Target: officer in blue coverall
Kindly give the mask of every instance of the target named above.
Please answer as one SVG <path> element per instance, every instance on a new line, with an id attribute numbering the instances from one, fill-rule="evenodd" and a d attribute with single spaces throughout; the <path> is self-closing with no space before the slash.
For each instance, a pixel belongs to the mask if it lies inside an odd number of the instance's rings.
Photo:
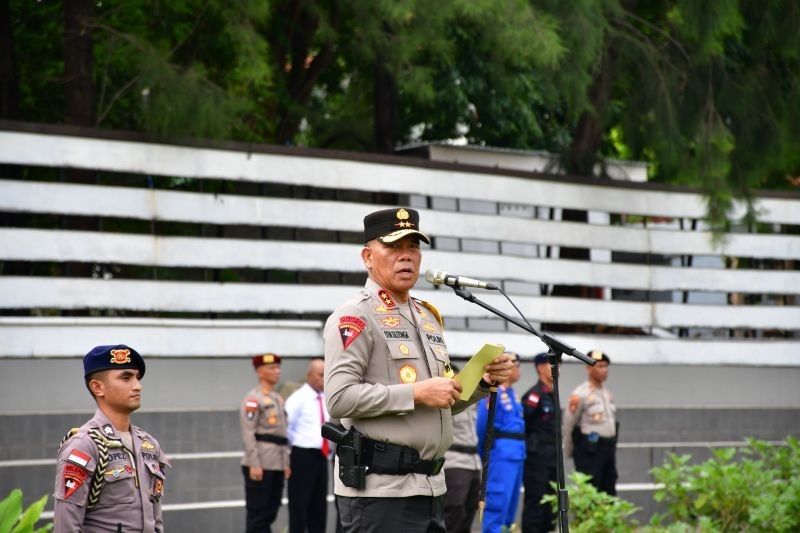
<path id="1" fill-rule="evenodd" d="M 498 386 L 494 423 L 494 441 L 490 452 L 488 473 L 486 487 L 486 501 L 482 529 L 483 533 L 499 533 L 504 526 L 509 527 L 514 523 L 522 482 L 524 461 L 526 456 L 524 415 L 522 407 L 511 386 L 520 379 L 520 360 L 518 354 L 506 352 L 514 361 L 514 366 L 505 386 Z M 488 409 L 488 397 L 479 402 L 477 420 L 478 450 L 482 456 L 487 431 Z"/>

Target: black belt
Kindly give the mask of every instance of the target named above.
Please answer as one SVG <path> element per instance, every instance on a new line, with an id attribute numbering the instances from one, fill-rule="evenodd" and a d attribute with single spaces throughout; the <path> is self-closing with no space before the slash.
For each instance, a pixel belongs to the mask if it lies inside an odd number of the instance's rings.
<path id="1" fill-rule="evenodd" d="M 477 446 L 469 446 L 456 444 L 452 444 L 448 450 L 467 454 L 477 454 Z"/>
<path id="2" fill-rule="evenodd" d="M 612 447 L 616 445 L 616 437 L 608 437 L 596 436 L 594 442 L 590 434 L 585 434 L 581 433 L 580 438 L 579 444 L 596 444 L 605 447 Z"/>
<path id="3" fill-rule="evenodd" d="M 276 444 L 281 445 L 287 445 L 289 440 L 285 437 L 268 434 L 255 434 L 255 440 L 262 442 L 267 442 Z"/>
<path id="4" fill-rule="evenodd" d="M 438 474 L 441 470 L 444 463 L 444 457 L 433 460 L 426 460 L 420 459 L 419 454 L 416 450 L 410 447 L 398 445 L 386 442 L 380 442 L 364 436 L 362 437 L 363 455 L 362 465 L 367 467 L 367 474 L 372 473 L 390 475 L 402 475 L 414 473 L 430 476 Z"/>
<path id="5" fill-rule="evenodd" d="M 525 434 L 523 433 L 506 432 L 496 431 L 494 436 L 497 440 L 502 438 L 506 439 L 521 440 L 525 440 L 526 438 Z"/>

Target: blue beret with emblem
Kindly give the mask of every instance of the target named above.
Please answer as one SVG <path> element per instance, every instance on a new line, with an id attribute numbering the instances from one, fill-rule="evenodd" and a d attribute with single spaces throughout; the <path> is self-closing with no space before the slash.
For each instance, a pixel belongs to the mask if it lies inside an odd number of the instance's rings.
<path id="1" fill-rule="evenodd" d="M 548 355 L 545 351 L 536 355 L 534 359 L 534 364 L 536 365 L 545 364 L 549 364 Z"/>
<path id="2" fill-rule="evenodd" d="M 96 372 L 104 370 L 123 369 L 135 369 L 139 371 L 139 376 L 140 380 L 145 374 L 145 364 L 143 359 L 137 351 L 124 344 L 119 344 L 115 345 L 104 345 L 95 347 L 83 357 L 84 374 L 85 378 Z"/>

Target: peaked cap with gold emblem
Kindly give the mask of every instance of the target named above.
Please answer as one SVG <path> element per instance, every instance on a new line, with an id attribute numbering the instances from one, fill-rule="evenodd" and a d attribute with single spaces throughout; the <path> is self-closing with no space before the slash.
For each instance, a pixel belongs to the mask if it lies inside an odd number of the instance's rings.
<path id="1" fill-rule="evenodd" d="M 137 351 L 123 344 L 116 345 L 104 345 L 95 347 L 83 357 L 84 374 L 85 378 L 96 372 L 103 370 L 120 369 L 135 369 L 139 371 L 138 376 L 140 380 L 145 374 L 145 364 L 143 359 Z"/>
<path id="2" fill-rule="evenodd" d="M 257 369 L 258 368 L 263 365 L 270 364 L 276 364 L 280 365 L 281 361 L 281 357 L 273 353 L 265 353 L 265 354 L 254 356 L 252 360 L 253 367 Z"/>
<path id="3" fill-rule="evenodd" d="M 377 211 L 369 214 L 364 218 L 364 242 L 376 239 L 385 244 L 393 243 L 406 236 L 415 234 L 425 243 L 430 244 L 430 238 L 419 230 L 419 212 L 413 209 L 398 208 Z"/>

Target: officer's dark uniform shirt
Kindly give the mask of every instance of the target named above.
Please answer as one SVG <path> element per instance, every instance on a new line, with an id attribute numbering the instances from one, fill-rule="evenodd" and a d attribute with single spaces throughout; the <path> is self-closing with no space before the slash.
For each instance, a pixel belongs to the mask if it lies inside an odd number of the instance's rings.
<path id="1" fill-rule="evenodd" d="M 552 388 L 539 381 L 523 395 L 522 400 L 525 422 L 525 430 L 527 446 L 527 452 L 531 454 L 544 448 L 556 448 L 555 403 L 554 393 Z"/>

